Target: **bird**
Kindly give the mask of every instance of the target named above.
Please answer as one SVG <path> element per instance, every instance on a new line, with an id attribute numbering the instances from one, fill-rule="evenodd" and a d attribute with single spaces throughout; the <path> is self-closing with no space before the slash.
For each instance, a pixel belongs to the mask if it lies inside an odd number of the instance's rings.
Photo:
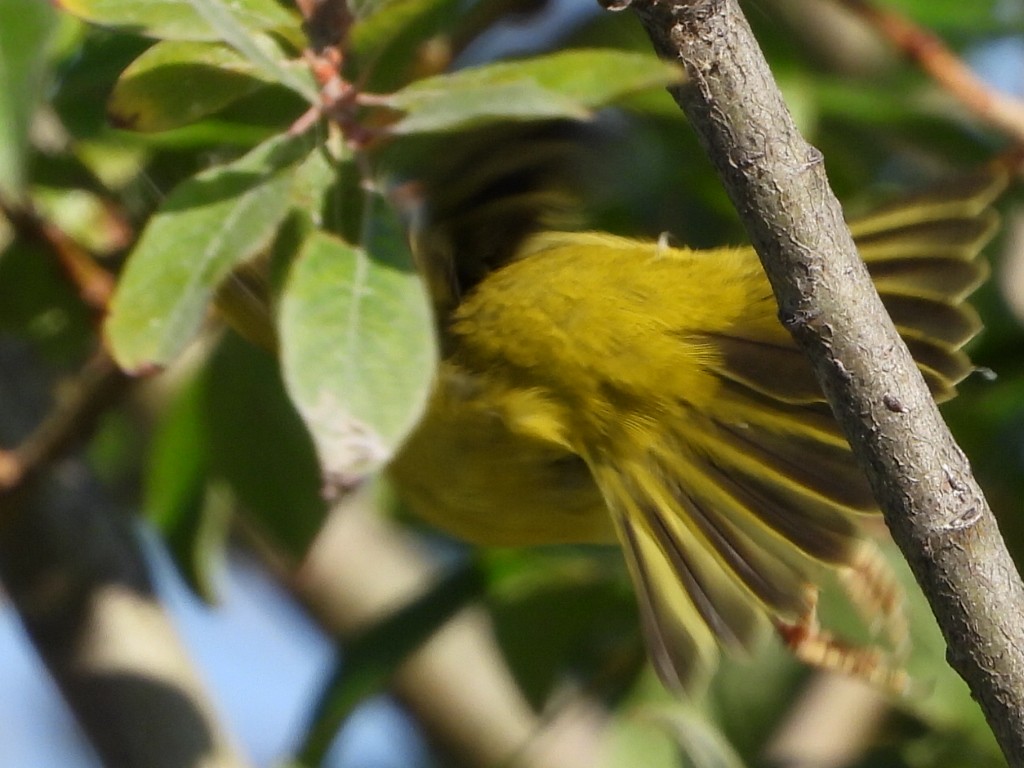
<path id="1" fill-rule="evenodd" d="M 778 318 L 778 307 L 753 247 L 744 245 L 700 250 L 669 245 L 665 238 L 644 239 L 558 226 L 576 197 L 564 161 L 576 145 L 566 126 L 519 127 L 450 142 L 412 175 L 417 211 L 409 217 L 412 249 L 434 303 L 442 355 L 425 412 L 387 469 L 399 495 L 416 517 L 460 539 L 482 546 L 619 545 L 635 592 L 648 653 L 661 680 L 673 691 L 693 691 L 713 673 L 722 649 L 747 653 L 771 627 L 805 660 L 902 685 L 904 678 L 881 662 L 876 650 L 851 648 L 815 626 L 814 609 L 820 585 L 829 573 L 846 574 L 852 597 L 900 628 L 900 592 L 863 526 L 878 508 L 805 358 Z M 947 401 L 974 368 L 963 348 L 982 328 L 977 312 L 965 301 L 989 274 L 980 252 L 999 226 L 992 205 L 1006 184 L 1005 173 L 990 169 L 961 175 L 847 222 L 877 290 L 937 401 Z M 902 643 L 903 628 L 890 633 Z"/>

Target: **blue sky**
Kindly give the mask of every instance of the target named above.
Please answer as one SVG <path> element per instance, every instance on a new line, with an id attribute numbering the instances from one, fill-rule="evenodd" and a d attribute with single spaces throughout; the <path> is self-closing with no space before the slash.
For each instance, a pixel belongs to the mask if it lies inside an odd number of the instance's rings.
<path id="1" fill-rule="evenodd" d="M 288 757 L 300 737 L 323 680 L 330 674 L 335 656 L 333 646 L 277 586 L 244 556 L 231 556 L 220 583 L 221 602 L 216 608 L 204 605 L 186 590 L 154 534 L 144 532 L 142 536 L 154 572 L 159 592 L 177 622 L 184 641 L 203 674 L 227 724 L 255 766 L 270 766 Z M 100 763 L 76 725 L 30 645 L 10 604 L 0 609 L 0 674 L 6 694 L 0 698 L 0 755 L 4 764 L 26 768 L 100 768 Z M 427 764 L 426 747 L 409 718 L 386 696 L 365 704 L 339 736 L 326 763 L 330 768 L 413 768 Z"/>

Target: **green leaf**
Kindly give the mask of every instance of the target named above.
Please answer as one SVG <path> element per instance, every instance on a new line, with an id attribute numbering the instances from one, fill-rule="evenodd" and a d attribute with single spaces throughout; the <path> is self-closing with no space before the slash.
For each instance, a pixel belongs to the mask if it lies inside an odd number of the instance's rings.
<path id="1" fill-rule="evenodd" d="M 400 0 L 350 0 L 348 6 L 355 17 L 361 19 L 373 16 L 388 15 L 381 12 L 390 12 L 397 5 L 401 5 Z"/>
<path id="2" fill-rule="evenodd" d="M 319 529 L 327 509 L 321 490 L 322 482 L 315 451 L 308 432 L 286 393 L 277 361 L 269 354 L 229 334 L 218 348 L 205 373 L 205 420 L 208 425 L 208 445 L 211 471 L 231 488 L 243 511 L 278 547 L 298 561 L 304 554 Z"/>
<path id="3" fill-rule="evenodd" d="M 697 709 L 688 703 L 674 702 L 661 708 L 652 708 L 644 713 L 644 717 L 649 719 L 662 728 L 674 739 L 680 751 L 694 768 L 744 768 L 744 763 L 705 712 Z"/>
<path id="4" fill-rule="evenodd" d="M 295 212 L 307 217 L 312 225 L 318 224 L 322 227 L 334 229 L 333 222 L 325 221 L 325 199 L 332 187 L 340 176 L 347 173 L 357 173 L 349 147 L 339 146 L 337 155 L 321 146 L 307 157 L 297 168 L 291 201 Z"/>
<path id="5" fill-rule="evenodd" d="M 156 152 L 189 152 L 193 161 L 208 156 L 225 157 L 236 148 L 247 150 L 278 135 L 309 107 L 296 93 L 276 85 L 256 88 L 212 115 L 204 117 L 191 124 L 154 133 L 127 134 L 119 131 L 112 138 L 124 145 L 135 145 Z M 176 177 L 180 179 L 184 174 L 179 172 Z M 165 156 L 160 156 L 158 162 L 165 160 Z"/>
<path id="6" fill-rule="evenodd" d="M 628 768 L 641 765 L 645 768 L 679 768 L 685 764 L 680 761 L 679 752 L 664 728 L 650 718 L 645 717 L 635 708 L 630 707 L 616 712 L 609 722 L 605 738 L 606 742 L 606 753 L 599 768 Z"/>
<path id="7" fill-rule="evenodd" d="M 682 701 L 670 697 L 652 672 L 640 677 L 625 706 L 618 708 L 609 725 L 607 739 L 608 749 L 601 768 L 625 768 L 640 765 L 650 768 L 677 768 L 682 765 L 691 768 L 742 768 L 745 764 L 722 733 L 708 711 L 700 702 Z"/>
<path id="8" fill-rule="evenodd" d="M 366 3 L 367 8 L 360 8 L 358 3 L 351 3 L 358 20 L 352 27 L 350 33 L 350 43 L 352 48 L 363 56 L 370 56 L 384 47 L 389 47 L 394 39 L 414 26 L 422 28 L 423 19 L 432 17 L 439 9 L 445 9 L 452 4 L 454 0 L 384 0 L 386 2 Z M 419 36 L 421 43 L 423 35 L 421 30 Z"/>
<path id="9" fill-rule="evenodd" d="M 999 764 L 999 749 L 977 702 L 973 699 L 966 683 L 947 663 L 947 647 L 931 609 L 901 553 L 890 540 L 883 544 L 886 557 L 905 589 L 905 612 L 910 625 L 911 648 L 905 667 L 916 688 L 911 695 L 896 701 L 897 705 L 912 712 L 939 732 L 958 731 L 962 743 L 971 743 L 979 765 L 984 765 L 983 757 L 994 758 L 994 764 Z"/>
<path id="10" fill-rule="evenodd" d="M 170 531 L 187 515 L 186 508 L 195 507 L 205 481 L 207 460 L 205 448 L 207 435 L 202 423 L 201 390 L 198 379 L 194 379 L 179 390 L 163 412 L 155 430 L 145 485 L 144 509 L 147 517 L 163 530 Z"/>
<path id="11" fill-rule="evenodd" d="M 308 152 L 308 140 L 303 137 L 280 136 L 264 143 L 235 162 L 215 168 L 179 185 L 149 222 L 129 260 L 112 301 L 105 329 L 113 355 L 127 371 L 166 365 L 188 344 L 202 322 L 214 290 L 233 267 L 268 246 L 287 210 L 295 163 Z"/>
<path id="12" fill-rule="evenodd" d="M 891 0 L 887 5 L 910 18 L 921 27 L 942 35 L 1009 35 L 1024 30 L 1024 15 L 1018 3 L 1001 3 L 996 0 L 979 0 L 969 3 L 937 3 L 932 0 Z"/>
<path id="13" fill-rule="evenodd" d="M 108 104 L 108 113 L 112 122 L 120 128 L 145 132 L 165 130 L 189 124 L 224 107 L 259 87 L 267 81 L 251 62 L 232 48 L 224 44 L 186 41 L 161 41 L 150 48 L 131 64 L 120 76 Z M 260 45 L 273 50 L 277 47 L 271 39 L 260 36 Z M 190 83 L 190 87 L 184 89 L 181 83 Z"/>
<path id="14" fill-rule="evenodd" d="M 392 105 L 407 110 L 407 115 L 388 129 L 394 134 L 408 134 L 447 131 L 477 126 L 501 120 L 538 120 L 564 118 L 582 120 L 589 116 L 589 111 L 573 100 L 548 90 L 527 79 L 514 82 L 461 88 L 451 91 L 398 95 L 392 100 Z"/>
<path id="15" fill-rule="evenodd" d="M 118 213 L 112 210 L 109 201 L 87 189 L 68 185 L 53 187 L 33 184 L 31 195 L 32 202 L 42 219 L 52 223 L 76 242 L 94 255 L 111 256 L 126 246 L 124 224 Z M 57 172 L 56 163 L 48 164 L 51 172 Z M 40 178 L 42 169 L 37 165 L 36 177 Z M 47 164 L 45 160 L 39 165 L 45 168 Z"/>
<path id="16" fill-rule="evenodd" d="M 46 89 L 48 44 L 56 27 L 56 14 L 48 4 L 39 0 L 5 0 L 0 9 L 0 195 L 11 200 L 20 199 L 26 183 L 26 169 L 29 146 L 29 127 L 36 105 Z"/>
<path id="17" fill-rule="evenodd" d="M 583 118 L 593 110 L 635 93 L 681 82 L 683 75 L 679 68 L 649 55 L 607 49 L 569 51 L 518 61 L 486 65 L 419 80 L 387 97 L 383 103 L 407 114 L 389 129 L 399 134 L 459 129 L 491 121 L 514 119 Z"/>
<path id="18" fill-rule="evenodd" d="M 320 765 L 339 728 L 360 702 L 383 688 L 401 662 L 456 613 L 483 592 L 483 579 L 476 565 L 470 562 L 455 569 L 420 596 L 379 621 L 346 645 L 344 660 L 322 693 L 314 719 L 300 751 L 300 763 L 304 765 Z"/>
<path id="19" fill-rule="evenodd" d="M 237 12 L 233 4 L 229 6 L 220 0 L 189 0 L 195 9 L 209 25 L 219 33 L 220 39 L 229 44 L 245 57 L 272 82 L 277 82 L 297 92 L 312 104 L 319 104 L 319 94 L 310 77 L 308 69 L 302 70 L 306 77 L 301 76 L 293 70 L 288 68 L 280 61 L 280 57 L 270 54 L 260 42 L 261 38 L 254 35 L 251 30 L 246 28 L 244 20 Z"/>
<path id="20" fill-rule="evenodd" d="M 152 44 L 151 40 L 127 34 L 113 33 L 79 24 L 83 31 L 83 39 L 70 59 L 62 62 L 59 85 L 50 101 L 62 124 L 76 141 L 110 142 L 110 128 L 106 110 L 108 99 L 120 73 Z M 126 144 L 120 136 L 116 138 L 118 145 Z"/>
<path id="21" fill-rule="evenodd" d="M 722 663 L 712 682 L 705 706 L 715 711 L 717 724 L 735 749 L 752 761 L 764 752 L 765 747 L 788 714 L 789 708 L 799 699 L 800 687 L 809 675 L 808 669 L 796 661 L 792 654 L 773 638 L 771 642 L 762 642 L 756 652 L 745 658 L 723 654 Z"/>
<path id="22" fill-rule="evenodd" d="M 214 574 L 222 561 L 229 519 L 224 490 L 208 485 L 209 457 L 207 449 L 209 434 L 204 417 L 205 380 L 197 376 L 181 388 L 162 415 L 154 436 L 146 471 L 144 509 L 146 515 L 159 529 L 179 570 L 191 588 L 208 603 L 216 600 Z"/>
<path id="23" fill-rule="evenodd" d="M 221 31 L 204 16 L 194 0 L 57 0 L 58 6 L 83 20 L 100 25 L 119 27 L 132 32 L 154 38 L 179 40 L 214 41 L 223 39 Z M 297 27 L 299 22 L 295 15 L 273 0 L 232 0 L 230 13 L 240 26 L 251 31 L 269 31 Z"/>
<path id="24" fill-rule="evenodd" d="M 393 213 L 379 198 L 369 198 L 368 226 L 364 234 L 365 248 L 357 248 L 327 233 L 314 233 L 306 242 L 288 276 L 280 306 L 280 335 L 282 363 L 289 391 L 312 434 L 327 482 L 344 485 L 385 464 L 414 424 L 425 404 L 436 361 L 433 321 L 427 298 Z"/>

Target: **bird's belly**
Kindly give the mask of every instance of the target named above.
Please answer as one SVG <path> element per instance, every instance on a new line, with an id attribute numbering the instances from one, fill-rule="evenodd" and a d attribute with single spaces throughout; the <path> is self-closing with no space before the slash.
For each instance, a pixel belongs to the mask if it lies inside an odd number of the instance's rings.
<path id="1" fill-rule="evenodd" d="M 529 436 L 509 424 L 507 410 L 493 406 L 489 397 L 482 402 L 460 401 L 455 407 L 444 393 L 436 394 L 426 414 L 391 465 L 390 473 L 402 498 L 415 514 L 430 524 L 475 544 L 506 546 L 578 543 L 613 543 L 617 537 L 601 495 L 584 460 L 550 441 Z"/>

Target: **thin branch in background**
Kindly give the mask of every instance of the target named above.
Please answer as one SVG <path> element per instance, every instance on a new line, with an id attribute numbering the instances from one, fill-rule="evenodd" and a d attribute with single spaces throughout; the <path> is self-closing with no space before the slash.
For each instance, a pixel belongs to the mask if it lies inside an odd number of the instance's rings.
<path id="1" fill-rule="evenodd" d="M 993 89 L 974 73 L 958 55 L 949 49 L 941 39 L 893 10 L 879 8 L 869 0 L 834 0 L 860 17 L 882 36 L 925 71 L 941 86 L 974 114 L 1018 143 L 1024 143 L 1024 102 Z"/>
<path id="2" fill-rule="evenodd" d="M 67 453 L 92 433 L 97 419 L 124 393 L 130 381 L 129 377 L 120 370 L 106 352 L 101 350 L 92 357 L 73 380 L 61 387 L 61 397 L 37 428 L 14 448 L 0 451 L 0 501 L 5 495 L 14 493 L 30 478 Z"/>
<path id="3" fill-rule="evenodd" d="M 854 765 L 878 738 L 889 712 L 887 697 L 875 687 L 844 675 L 818 673 L 802 691 L 796 702 L 785 714 L 768 743 L 764 755 L 774 766 L 839 766 Z"/>
<path id="4" fill-rule="evenodd" d="M 105 351 L 99 350 L 85 364 L 77 375 L 61 387 L 57 401 L 37 427 L 14 448 L 0 449 L 0 496 L 13 493 L 30 477 L 68 452 L 91 434 L 97 418 L 122 395 L 130 380 L 116 365 Z M 54 223 L 45 219 L 29 204 L 13 206 L 0 198 L 0 211 L 20 238 L 41 243 L 52 255 L 76 290 L 81 301 L 99 316 L 105 312 L 115 285 L 114 277 L 99 265 L 94 257 Z"/>
<path id="5" fill-rule="evenodd" d="M 82 302 L 98 314 L 105 312 L 115 285 L 115 278 L 101 266 L 91 254 L 54 223 L 44 218 L 30 205 L 12 206 L 0 199 L 0 211 L 20 237 L 42 243 L 53 254 L 65 275 L 74 286 Z"/>
<path id="6" fill-rule="evenodd" d="M 689 81 L 670 90 L 686 114 L 741 217 L 771 281 L 783 321 L 809 359 L 831 407 L 869 479 L 888 526 L 927 597 L 948 646 L 947 659 L 969 685 L 1010 764 L 1024 766 L 1024 588 L 986 500 L 961 449 L 955 444 L 921 375 L 880 300 L 844 221 L 842 208 L 828 185 L 821 153 L 802 138 L 736 0 L 622 0 L 615 8 L 630 7 L 637 13 L 660 56 L 683 64 Z"/>

